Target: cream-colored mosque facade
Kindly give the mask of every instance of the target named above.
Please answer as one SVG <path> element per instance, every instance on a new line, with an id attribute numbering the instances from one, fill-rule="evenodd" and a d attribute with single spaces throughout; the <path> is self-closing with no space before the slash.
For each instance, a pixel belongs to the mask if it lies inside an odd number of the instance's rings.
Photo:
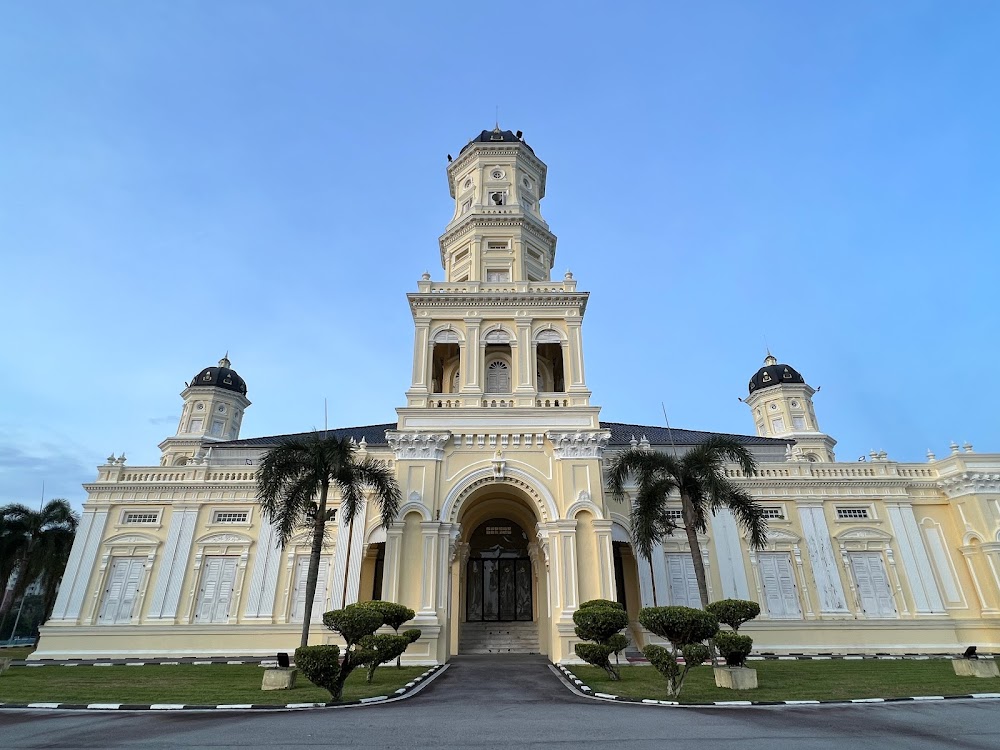
<path id="1" fill-rule="evenodd" d="M 601 421 L 586 380 L 582 325 L 588 299 L 571 274 L 552 280 L 556 241 L 539 209 L 546 190 L 546 166 L 518 134 L 496 129 L 473 138 L 447 168 L 455 213 L 440 239 L 441 283 L 425 274 L 409 297 L 415 331 L 411 385 L 393 423 L 333 430 L 394 469 L 404 497 L 396 522 L 384 530 L 372 508 L 349 524 L 333 523 L 332 543 L 324 553 L 313 616 L 313 642 L 336 642 L 319 622 L 322 612 L 376 597 L 412 606 L 422 635 L 403 658 L 414 663 L 438 663 L 469 649 L 534 649 L 557 661 L 573 661 L 573 612 L 582 601 L 600 597 L 625 602 L 634 642 L 647 641 L 636 620 L 642 605 L 699 604 L 686 537 L 667 537 L 648 561 L 632 554 L 627 501 L 616 503 L 603 486 L 602 464 L 611 453 L 633 446 L 682 451 L 709 433 Z M 765 506 L 770 528 L 766 550 L 751 550 L 729 512 L 717 514 L 700 543 L 712 598 L 751 598 L 761 603 L 762 617 L 746 627 L 758 650 L 778 652 L 953 652 L 971 644 L 1000 650 L 1000 456 L 952 445 L 950 454 L 921 463 L 898 463 L 877 452 L 864 462 L 836 462 L 833 439 L 821 430 L 810 387 L 796 370 L 769 357 L 751 380 L 747 404 L 757 434 L 738 437 L 756 454 L 761 467 L 753 478 L 730 474 Z M 288 436 L 240 439 L 240 421 L 249 405 L 245 382 L 225 360 L 198 373 L 182 392 L 183 410 L 176 434 L 162 441 L 160 466 L 132 466 L 111 455 L 90 484 L 81 523 L 54 609 L 33 658 L 98 656 L 261 655 L 294 648 L 301 628 L 308 543 L 306 532 L 281 548 L 255 500 L 255 473 L 262 453 Z"/>

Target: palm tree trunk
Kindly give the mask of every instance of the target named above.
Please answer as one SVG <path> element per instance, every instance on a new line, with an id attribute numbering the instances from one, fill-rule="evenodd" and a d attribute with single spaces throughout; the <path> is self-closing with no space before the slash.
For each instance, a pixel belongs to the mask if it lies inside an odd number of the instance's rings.
<path id="1" fill-rule="evenodd" d="M 324 480 L 321 487 L 320 498 L 315 517 L 311 552 L 307 577 L 304 606 L 303 623 L 300 646 L 304 647 L 308 646 L 313 604 L 318 580 L 318 572 L 325 533 L 326 509 L 329 486 L 329 480 Z"/>
<path id="2" fill-rule="evenodd" d="M 28 564 L 34 542 L 32 541 L 26 546 L 22 555 L 12 572 L 16 572 L 17 576 L 14 586 L 10 589 L 6 589 L 0 596 L 0 618 L 6 617 L 12 607 L 14 602 L 26 589 L 30 581 L 25 581 L 29 576 Z"/>
<path id="3" fill-rule="evenodd" d="M 681 496 L 682 506 L 682 512 L 685 524 L 685 530 L 690 550 L 702 608 L 706 608 L 709 601 L 705 569 L 697 534 L 694 512 L 689 499 L 682 492 Z"/>

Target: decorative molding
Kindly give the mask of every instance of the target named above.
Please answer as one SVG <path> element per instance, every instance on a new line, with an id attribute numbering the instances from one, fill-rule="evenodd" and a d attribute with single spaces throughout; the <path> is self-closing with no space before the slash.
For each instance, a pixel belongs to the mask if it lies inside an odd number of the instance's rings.
<path id="1" fill-rule="evenodd" d="M 604 430 L 591 431 L 564 432 L 550 431 L 545 435 L 553 445 L 553 456 L 558 460 L 569 458 L 600 458 L 610 439 L 611 435 L 610 431 Z"/>
<path id="2" fill-rule="evenodd" d="M 1000 493 L 1000 474 L 992 473 L 973 473 L 967 472 L 956 476 L 941 480 L 936 485 L 951 498 L 969 494 L 982 493 Z"/>
<path id="3" fill-rule="evenodd" d="M 224 544 L 251 544 L 253 540 L 246 536 L 233 533 L 223 533 L 221 534 L 215 534 L 204 537 L 197 540 L 197 544 L 201 545 Z"/>
<path id="4" fill-rule="evenodd" d="M 431 433 L 392 431 L 386 431 L 386 438 L 395 455 L 396 460 L 442 460 L 445 448 L 451 436 L 450 432 Z"/>

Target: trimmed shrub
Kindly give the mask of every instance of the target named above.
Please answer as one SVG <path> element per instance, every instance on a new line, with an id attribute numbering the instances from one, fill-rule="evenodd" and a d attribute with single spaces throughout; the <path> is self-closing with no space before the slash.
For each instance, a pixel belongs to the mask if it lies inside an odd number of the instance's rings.
<path id="1" fill-rule="evenodd" d="M 749 636 L 744 636 L 734 632 L 720 631 L 714 638 L 715 644 L 728 666 L 733 667 L 743 667 L 752 649 L 753 641 Z"/>
<path id="2" fill-rule="evenodd" d="M 619 632 L 628 626 L 628 616 L 624 609 L 616 603 L 605 600 L 589 600 L 579 609 L 574 612 L 575 633 L 581 640 L 594 642 L 577 644 L 574 649 L 577 656 L 586 662 L 605 670 L 612 680 L 617 680 L 621 677 L 617 667 L 611 664 L 609 658 L 611 654 L 621 650 L 628 645 L 628 638 Z M 621 646 L 623 638 L 626 644 Z"/>
<path id="3" fill-rule="evenodd" d="M 398 633 L 400 627 L 407 622 L 415 617 L 415 611 L 403 605 L 393 602 L 378 600 L 372 600 L 358 605 L 379 611 L 382 615 L 384 624 L 392 628 Z"/>
<path id="4" fill-rule="evenodd" d="M 339 661 L 340 651 L 339 647 L 335 645 L 317 645 L 297 648 L 294 653 L 296 667 L 301 670 L 305 677 L 319 687 L 328 690 L 333 696 L 340 671 L 340 665 Z"/>
<path id="5" fill-rule="evenodd" d="M 734 631 L 738 631 L 739 627 L 758 616 L 761 610 L 757 602 L 747 600 L 725 599 L 709 603 L 705 610 L 714 615 L 719 622 L 729 626 Z"/>
<path id="6" fill-rule="evenodd" d="M 405 623 L 415 617 L 415 611 L 403 605 L 393 602 L 381 600 L 371 600 L 361 605 L 378 611 L 382 613 L 384 624 L 392 628 L 399 636 L 399 628 Z M 401 668 L 401 654 L 397 659 L 397 668 Z"/>
<path id="7" fill-rule="evenodd" d="M 616 659 L 616 665 L 618 664 L 619 656 L 631 643 L 631 639 L 624 633 L 616 633 L 606 640 L 606 645 L 611 647 Z"/>
<path id="8" fill-rule="evenodd" d="M 343 609 L 327 612 L 323 616 L 324 625 L 344 638 L 346 645 L 343 660 L 333 683 L 322 687 L 329 690 L 334 701 L 340 700 L 345 682 L 350 673 L 357 667 L 368 664 L 379 656 L 378 647 L 388 648 L 390 642 L 376 638 L 391 638 L 400 640 L 392 642 L 392 649 L 401 646 L 400 655 L 407 645 L 421 635 L 419 630 L 406 632 L 417 635 L 411 639 L 409 635 L 397 636 L 375 636 L 375 632 L 386 623 L 382 607 L 374 607 L 367 603 L 349 605 Z M 391 658 L 397 658 L 394 652 Z"/>
<path id="9" fill-rule="evenodd" d="M 641 609 L 639 616 L 639 623 L 652 633 L 668 640 L 679 647 L 687 644 L 700 642 L 713 637 L 719 628 L 717 618 L 703 610 L 680 606 L 668 606 L 666 607 L 652 607 Z"/>
<path id="10" fill-rule="evenodd" d="M 671 649 L 656 645 L 645 646 L 643 653 L 650 662 L 667 680 L 667 697 L 679 696 L 688 672 L 708 659 L 710 654 L 709 648 L 702 642 L 718 634 L 719 624 L 713 615 L 703 610 L 685 607 L 672 606 L 644 608 L 640 611 L 639 621 L 648 631 L 671 642 Z M 684 656 L 684 665 L 679 663 L 678 656 Z"/>
<path id="11" fill-rule="evenodd" d="M 417 629 L 411 629 L 401 635 L 379 634 L 364 637 L 358 644 L 368 665 L 367 682 L 371 684 L 376 669 L 382 664 L 390 662 L 400 657 L 409 645 L 420 637 L 421 631 Z"/>
<path id="12" fill-rule="evenodd" d="M 355 644 L 363 637 L 372 634 L 383 625 L 384 621 L 381 612 L 363 605 L 354 604 L 340 610 L 326 612 L 323 616 L 323 622 L 326 627 L 341 635 L 348 646 Z"/>
<path id="13" fill-rule="evenodd" d="M 588 608 L 576 610 L 573 614 L 573 620 L 576 626 L 575 632 L 580 639 L 600 643 L 606 643 L 610 637 L 618 633 L 628 625 L 628 616 L 624 610 L 601 606 L 593 606 Z"/>

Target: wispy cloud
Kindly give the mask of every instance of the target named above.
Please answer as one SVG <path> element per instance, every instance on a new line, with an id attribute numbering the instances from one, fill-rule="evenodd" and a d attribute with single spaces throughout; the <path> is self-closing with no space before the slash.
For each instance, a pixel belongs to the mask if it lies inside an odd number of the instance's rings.
<path id="1" fill-rule="evenodd" d="M 12 502 L 25 502 L 39 495 L 44 481 L 46 498 L 61 497 L 69 499 L 76 505 L 82 502 L 84 494 L 80 484 L 93 478 L 94 471 L 72 451 L 50 443 L 41 443 L 35 446 L 27 447 L 10 441 L 9 437 L 1 436 L 0 441 L 0 505 Z"/>

